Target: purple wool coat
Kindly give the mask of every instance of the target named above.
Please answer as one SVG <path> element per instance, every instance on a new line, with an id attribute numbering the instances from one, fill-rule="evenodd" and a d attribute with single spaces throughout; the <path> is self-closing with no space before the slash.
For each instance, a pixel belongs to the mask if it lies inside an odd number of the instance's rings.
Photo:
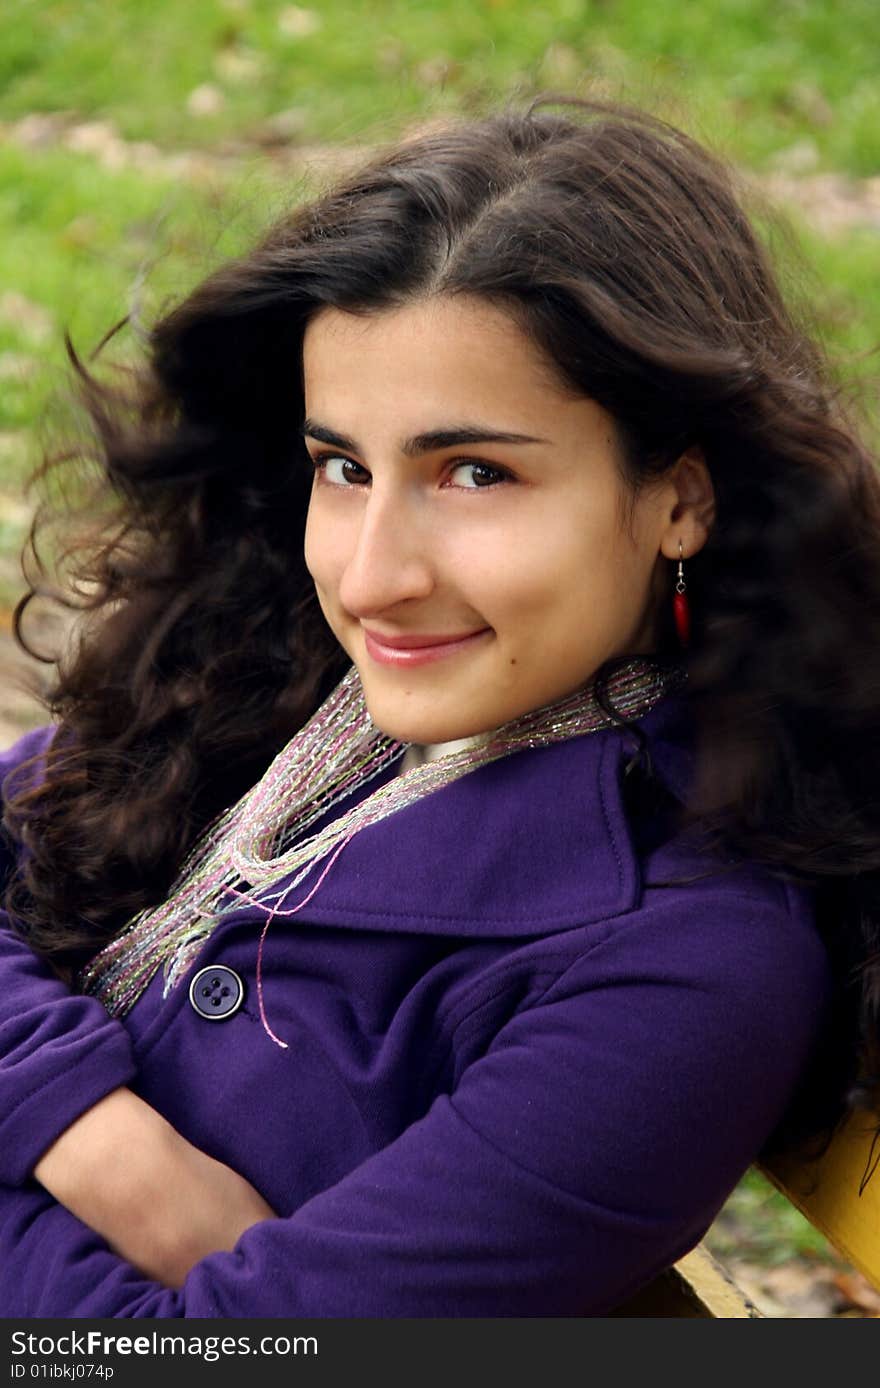
<path id="1" fill-rule="evenodd" d="M 70 993 L 4 923 L 0 938 L 0 1304 L 6 1317 L 601 1317 L 698 1242 L 778 1122 L 823 1033 L 833 980 L 808 889 L 783 883 L 750 862 L 683 885 L 659 885 L 713 868 L 696 835 L 669 836 L 667 819 L 633 824 L 624 807 L 621 767 L 636 744 L 626 731 L 606 729 L 487 765 L 354 836 L 303 913 L 269 927 L 262 962 L 268 1024 L 290 1048 L 280 1049 L 261 1026 L 254 978 L 261 914 L 245 904 L 216 927 L 181 984 L 163 1001 L 161 970 L 124 1020 L 112 1019 L 95 998 Z M 213 1253 L 194 1266 L 180 1291 L 152 1282 L 48 1194 L 30 1175 L 41 1154 L 79 1114 L 120 1084 L 132 1087 L 194 1144 L 245 1175 L 279 1215 L 247 1229 L 233 1251 Z M 670 694 L 641 719 L 659 776 L 686 803 L 693 766 L 687 720 L 679 695 Z M 189 978 L 206 965 L 221 965 L 241 978 L 244 1001 L 224 1017 L 202 1016 L 189 999 Z M 52 728 L 29 733 L 0 758 L 0 776 L 46 742 Z M 397 761 L 347 804 L 399 771 Z"/>

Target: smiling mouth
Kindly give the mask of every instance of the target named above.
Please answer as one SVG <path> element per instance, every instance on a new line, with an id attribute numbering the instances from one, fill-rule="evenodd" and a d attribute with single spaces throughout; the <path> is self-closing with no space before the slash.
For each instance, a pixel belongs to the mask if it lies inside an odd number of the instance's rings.
<path id="1" fill-rule="evenodd" d="M 433 636 L 379 638 L 364 627 L 364 634 L 367 651 L 371 658 L 382 664 L 410 667 L 451 656 L 470 647 L 492 633 L 488 627 L 462 636 L 444 637 Z"/>
<path id="2" fill-rule="evenodd" d="M 468 639 L 472 636 L 479 634 L 485 628 L 470 632 L 451 634 L 437 634 L 425 635 L 419 634 L 387 635 L 364 628 L 365 634 L 369 636 L 378 644 L 395 649 L 415 649 L 452 643 Z"/>

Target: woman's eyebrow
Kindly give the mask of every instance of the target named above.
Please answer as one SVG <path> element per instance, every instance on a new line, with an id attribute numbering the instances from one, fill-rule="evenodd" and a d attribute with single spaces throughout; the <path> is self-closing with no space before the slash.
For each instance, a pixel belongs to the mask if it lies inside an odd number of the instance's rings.
<path id="1" fill-rule="evenodd" d="M 549 440 L 513 432 L 496 430 L 474 425 L 462 424 L 419 434 L 404 441 L 401 451 L 407 456 L 418 456 L 441 449 L 469 444 L 493 443 L 514 444 L 532 444 L 549 443 Z M 360 453 L 364 452 L 353 439 L 337 432 L 307 417 L 302 426 L 301 434 L 349 452 Z"/>

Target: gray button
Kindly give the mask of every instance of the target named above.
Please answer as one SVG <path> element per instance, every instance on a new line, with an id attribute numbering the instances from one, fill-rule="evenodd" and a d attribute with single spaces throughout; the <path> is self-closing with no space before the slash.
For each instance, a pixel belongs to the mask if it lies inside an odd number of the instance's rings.
<path id="1" fill-rule="evenodd" d="M 226 1020 L 238 1010 L 244 998 L 244 985 L 240 976 L 231 968 L 221 965 L 213 965 L 200 969 L 190 982 L 189 996 L 192 1007 L 202 1017 L 213 1020 Z"/>

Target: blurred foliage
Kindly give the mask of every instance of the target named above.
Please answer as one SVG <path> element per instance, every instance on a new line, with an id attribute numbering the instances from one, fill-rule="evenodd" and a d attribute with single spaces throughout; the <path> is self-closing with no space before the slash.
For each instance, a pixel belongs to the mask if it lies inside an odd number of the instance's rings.
<path id="1" fill-rule="evenodd" d="M 776 1266 L 795 1257 L 807 1258 L 837 1266 L 845 1265 L 843 1260 L 818 1230 L 768 1180 L 757 1168 L 751 1168 L 740 1181 L 726 1204 L 719 1220 L 706 1235 L 706 1242 L 711 1252 L 723 1261 L 734 1256 L 763 1266 Z"/>
<path id="2" fill-rule="evenodd" d="M 575 90 L 589 83 L 674 105 L 682 92 L 703 126 L 740 158 L 757 166 L 793 143 L 808 141 L 819 163 L 864 175 L 880 172 L 880 85 L 877 81 L 878 18 L 876 0 L 713 0 L 696 5 L 662 7 L 653 0 L 468 0 L 325 0 L 308 8 L 272 0 L 152 0 L 6 0 L 0 54 L 0 86 L 6 118 L 60 107 L 113 115 L 124 137 L 161 143 L 210 145 L 222 137 L 254 137 L 270 113 L 293 112 L 303 139 L 347 140 L 367 126 L 395 127 L 427 112 L 477 108 L 511 93 L 543 86 Z"/>

